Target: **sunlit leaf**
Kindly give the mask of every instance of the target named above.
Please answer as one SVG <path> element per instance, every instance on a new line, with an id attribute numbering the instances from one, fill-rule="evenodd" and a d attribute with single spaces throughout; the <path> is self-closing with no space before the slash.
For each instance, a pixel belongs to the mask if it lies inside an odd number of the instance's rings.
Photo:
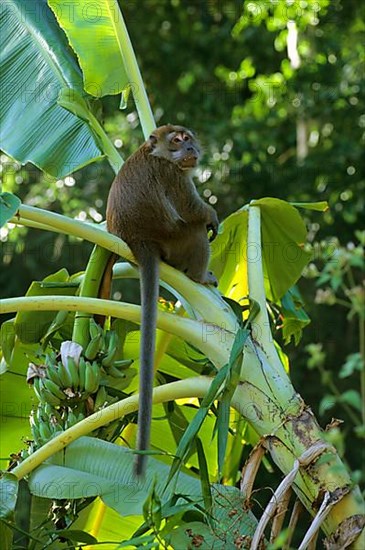
<path id="1" fill-rule="evenodd" d="M 289 288 L 293 286 L 300 277 L 305 266 L 310 259 L 311 254 L 303 249 L 307 236 L 307 231 L 303 220 L 296 209 L 287 202 L 273 198 L 263 198 L 251 204 L 260 206 L 262 225 L 262 242 L 265 284 L 268 298 L 272 298 L 275 301 L 281 298 Z"/>
<path id="2" fill-rule="evenodd" d="M 121 14 L 117 2 L 113 0 L 98 0 L 98 2 L 90 2 L 86 4 L 78 1 L 72 1 L 65 4 L 64 0 L 48 0 L 48 4 L 54 12 L 59 24 L 64 30 L 72 47 L 76 53 L 83 72 L 85 90 L 91 95 L 97 97 L 118 94 L 128 86 L 128 79 L 124 69 L 120 43 L 121 38 L 118 33 L 118 26 L 120 22 Z M 93 47 L 89 47 L 91 35 Z"/>
<path id="3" fill-rule="evenodd" d="M 241 304 L 247 300 L 248 294 L 247 267 L 247 210 L 239 210 L 229 216 L 221 223 L 218 235 L 212 245 L 212 250 L 210 268 L 213 271 L 219 282 L 218 287 L 222 294 Z"/>
<path id="4" fill-rule="evenodd" d="M 276 301 L 282 297 L 288 289 L 294 285 L 301 275 L 303 269 L 310 259 L 310 253 L 303 249 L 307 234 L 304 222 L 296 209 L 287 202 L 274 198 L 264 198 L 253 202 L 252 206 L 259 206 L 261 211 L 261 232 L 262 252 L 255 250 L 253 244 L 247 241 L 248 207 L 244 207 L 226 218 L 220 226 L 220 231 L 212 246 L 211 268 L 219 280 L 219 290 L 226 296 L 241 304 L 247 301 L 248 292 L 247 271 L 247 261 L 263 261 L 265 287 L 268 299 Z"/>
<path id="5" fill-rule="evenodd" d="M 90 505 L 82 510 L 72 528 L 83 530 L 87 532 L 95 532 L 95 519 L 97 518 L 100 522 L 97 534 L 97 538 L 99 542 L 106 541 L 113 541 L 128 540 L 141 524 L 142 520 L 141 516 L 133 516 L 123 517 L 116 511 L 110 507 L 106 507 L 99 497 Z"/>
<path id="6" fill-rule="evenodd" d="M 301 208 L 303 209 L 316 211 L 325 212 L 329 209 L 329 206 L 327 201 L 322 201 L 318 202 L 309 203 L 301 202 L 291 202 L 290 204 L 295 207 L 297 208 Z"/>

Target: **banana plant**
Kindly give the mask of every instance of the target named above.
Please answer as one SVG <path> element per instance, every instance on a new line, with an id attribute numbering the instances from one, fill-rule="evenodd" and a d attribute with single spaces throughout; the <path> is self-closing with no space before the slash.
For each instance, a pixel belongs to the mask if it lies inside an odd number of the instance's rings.
<path id="1" fill-rule="evenodd" d="M 39 402 L 36 407 L 25 384 L 20 390 L 22 411 L 3 408 L 11 434 L 25 434 L 14 419 L 30 418 L 28 434 L 31 441 L 1 480 L 0 526 L 10 549 L 15 528 L 14 518 L 24 479 L 37 514 L 44 500 L 77 502 L 75 515 L 56 506 L 57 528 L 44 518 L 43 530 L 31 531 L 26 541 L 35 548 L 63 538 L 74 544 L 107 540 L 118 529 L 113 540 L 142 546 L 164 540 L 176 546 L 180 536 L 167 519 L 206 507 L 205 524 L 209 525 L 209 510 L 217 510 L 219 500 L 209 482 L 214 479 L 237 481 L 242 432 L 247 426 L 286 477 L 297 467 L 291 484 L 301 502 L 329 537 L 340 532 L 343 538 L 353 528 L 353 548 L 363 548 L 365 542 L 362 519 L 363 501 L 346 468 L 308 408 L 290 382 L 285 355 L 273 338 L 266 300 L 284 311 L 286 338 L 297 337 L 308 320 L 292 289 L 311 255 L 305 249 L 306 230 L 297 207 L 272 197 L 253 201 L 225 219 L 212 249 L 211 267 L 219 279 L 219 289 L 204 288 L 166 264 L 161 265 L 161 284 L 176 296 L 176 304 L 160 303 L 156 360 L 160 385 L 154 389 L 155 416 L 167 416 L 163 423 L 155 420 L 152 437 L 158 457 L 150 457 L 146 481 L 137 485 L 132 475 L 133 452 L 119 445 L 119 436 L 133 444 L 133 416 L 139 406 L 133 359 L 138 363 L 138 330 L 140 306 L 98 298 L 100 282 L 110 254 L 114 252 L 128 261 L 115 267 L 114 278 L 138 277 L 138 271 L 126 262 L 134 260 L 126 244 L 100 227 L 23 204 L 12 193 L 1 194 L 2 222 L 69 234 L 95 244 L 84 274 L 71 275 L 64 269 L 31 286 L 26 296 L 1 300 L 1 314 L 15 313 L 16 317 L 1 326 L 3 398 L 18 390 L 19 375 L 30 383 Z M 2 23 L 8 45 L 4 53 L 2 77 L 7 91 L 16 77 L 20 83 L 29 79 L 43 92 L 52 89 L 44 110 L 38 106 L 36 93 L 21 96 L 18 85 L 0 110 L 4 130 L 1 148 L 21 162 L 29 161 L 58 178 L 105 156 L 116 172 L 123 162 L 94 113 L 93 98 L 120 92 L 124 101 L 131 90 L 146 138 L 155 124 L 130 40 L 117 1 L 107 0 L 91 4 L 86 18 L 83 3 L 55 1 L 30 0 L 27 11 L 20 0 L 11 0 L 4 5 Z M 258 522 L 250 515 L 250 524 L 242 522 L 240 535 L 254 538 Z M 104 331 L 94 320 L 95 314 L 114 319 Z M 243 419 L 234 430 L 228 419 L 232 409 Z M 217 458 L 208 449 L 212 431 L 217 437 Z M 201 404 L 199 408 L 166 405 L 177 400 Z M 14 452 L 14 436 L 4 449 L 2 455 Z M 18 131 L 13 125 L 21 113 L 24 123 Z M 199 467 L 201 482 L 187 467 Z M 324 204 L 303 206 L 323 210 Z M 95 47 L 90 48 L 90 35 L 95 36 Z M 92 526 L 95 513 L 100 530 Z M 29 527 L 37 525 L 31 513 Z"/>

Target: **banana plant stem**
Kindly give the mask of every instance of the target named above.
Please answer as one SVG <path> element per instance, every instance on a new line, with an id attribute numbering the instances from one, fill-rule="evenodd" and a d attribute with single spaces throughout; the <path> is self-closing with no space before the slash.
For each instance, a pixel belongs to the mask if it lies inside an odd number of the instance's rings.
<path id="1" fill-rule="evenodd" d="M 124 257 L 128 260 L 132 260 L 133 257 L 127 245 L 122 240 L 99 227 L 93 224 L 89 224 L 68 218 L 62 215 L 26 205 L 21 205 L 18 211 L 21 219 L 33 221 L 40 223 L 47 226 L 51 226 L 56 229 L 74 236 L 97 244 L 119 255 Z"/>
<path id="2" fill-rule="evenodd" d="M 210 288 L 193 282 L 182 273 L 162 262 L 160 268 L 161 278 L 167 282 L 181 294 L 189 303 L 193 305 L 199 316 L 207 321 L 212 320 L 212 326 L 218 326 L 223 330 L 233 332 L 237 331 L 237 321 L 231 309 L 218 293 Z M 20 218 L 21 222 L 35 222 L 49 227 L 54 231 L 59 231 L 94 243 L 130 261 L 134 261 L 133 255 L 127 245 L 122 240 L 106 231 L 100 226 L 70 219 L 64 216 L 26 205 L 21 205 L 14 219 Z"/>
<path id="3" fill-rule="evenodd" d="M 90 256 L 80 287 L 79 297 L 87 297 L 94 298 L 98 297 L 100 287 L 103 277 L 103 275 L 111 255 L 110 251 L 100 246 L 95 246 Z M 92 315 L 93 314 L 85 315 L 85 312 L 76 312 L 73 330 L 72 341 L 80 344 L 85 350 L 89 340 L 89 320 Z"/>
<path id="4" fill-rule="evenodd" d="M 260 305 L 260 309 L 253 323 L 253 338 L 260 343 L 269 361 L 279 372 L 283 372 L 284 368 L 276 350 L 270 327 L 270 323 L 266 305 L 266 297 L 264 284 L 263 267 L 263 259 L 261 241 L 261 212 L 259 206 L 250 205 L 248 212 L 248 233 L 247 244 L 248 248 L 252 253 L 252 258 L 248 257 L 248 275 L 249 297 Z"/>
<path id="5" fill-rule="evenodd" d="M 156 126 L 150 104 L 147 95 L 141 74 L 127 29 L 122 13 L 120 13 L 120 23 L 116 28 L 117 38 L 122 55 L 125 69 L 128 76 L 134 99 L 145 139 L 147 139 Z M 116 8 L 119 10 L 118 4 L 115 0 Z"/>
<path id="6" fill-rule="evenodd" d="M 0 306 L 0 313 L 8 313 L 18 311 L 82 311 L 88 314 L 91 312 L 100 315 L 111 315 L 118 318 L 123 318 L 140 324 L 141 307 L 133 304 L 100 299 L 69 296 L 56 296 L 42 296 L 11 298 L 2 300 Z M 223 331 L 218 327 L 213 328 L 211 324 L 206 324 L 196 320 L 185 318 L 166 312 L 158 312 L 157 327 L 167 332 L 181 337 L 197 347 L 214 361 L 218 368 L 226 363 L 233 340 L 233 334 Z"/>

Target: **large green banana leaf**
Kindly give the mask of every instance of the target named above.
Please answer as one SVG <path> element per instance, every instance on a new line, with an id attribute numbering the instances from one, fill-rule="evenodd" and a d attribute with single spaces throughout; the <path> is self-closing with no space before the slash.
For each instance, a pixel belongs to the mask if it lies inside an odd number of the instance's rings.
<path id="1" fill-rule="evenodd" d="M 262 238 L 262 256 L 265 282 L 266 297 L 276 302 L 296 283 L 310 258 L 310 253 L 303 249 L 307 234 L 305 225 L 296 208 L 286 202 L 279 199 L 268 197 L 251 203 L 260 207 L 262 222 L 261 226 Z M 261 261 L 261 252 L 251 243 L 247 241 L 247 230 L 248 210 L 246 206 L 228 216 L 222 223 L 219 234 L 212 245 L 211 268 L 219 281 L 219 290 L 226 296 L 240 303 L 248 296 L 247 263 Z"/>
<path id="2" fill-rule="evenodd" d="M 69 90 L 70 94 L 74 91 L 78 97 L 84 93 L 82 75 L 65 36 L 45 0 L 9 0 L 1 5 L 0 20 L 1 51 L 0 64 L 0 79 L 1 99 L 0 103 L 1 149 L 22 163 L 29 161 L 48 173 L 57 177 L 62 177 L 103 156 L 96 142 L 90 126 L 83 120 L 62 107 L 57 102 L 60 93 Z"/>
<path id="3" fill-rule="evenodd" d="M 121 93 L 128 85 L 128 78 L 124 69 L 121 41 L 128 39 L 119 32 L 121 13 L 116 0 L 102 0 L 86 3 L 75 0 L 64 2 L 64 0 L 48 0 L 48 4 L 53 11 L 60 25 L 64 30 L 72 47 L 77 55 L 83 72 L 85 90 L 91 95 L 98 97 Z"/>

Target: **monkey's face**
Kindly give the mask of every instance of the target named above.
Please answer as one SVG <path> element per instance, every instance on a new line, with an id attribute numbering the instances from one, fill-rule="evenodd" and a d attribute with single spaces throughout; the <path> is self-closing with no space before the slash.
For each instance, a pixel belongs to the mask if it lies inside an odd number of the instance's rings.
<path id="1" fill-rule="evenodd" d="M 190 170 L 196 166 L 200 157 L 200 150 L 196 139 L 191 131 L 181 126 L 166 125 L 156 129 L 149 138 L 149 142 L 151 146 L 151 154 L 158 157 L 163 158 L 177 165 L 180 170 Z"/>

